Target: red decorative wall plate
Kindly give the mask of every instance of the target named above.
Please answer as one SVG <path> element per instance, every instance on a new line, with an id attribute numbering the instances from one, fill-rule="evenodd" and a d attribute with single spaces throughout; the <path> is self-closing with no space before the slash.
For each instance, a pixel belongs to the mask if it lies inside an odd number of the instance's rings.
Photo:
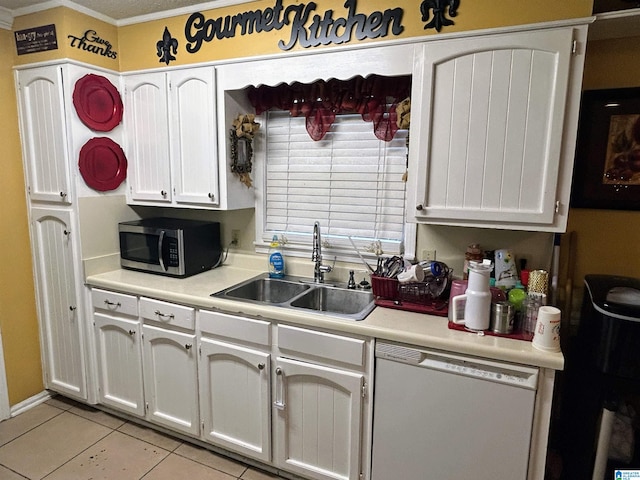
<path id="1" fill-rule="evenodd" d="M 107 191 L 116 189 L 126 178 L 127 162 L 125 155 L 121 147 L 116 143 L 110 139 L 105 137 L 97 137 L 89 140 L 82 148 L 79 155 L 79 170 L 84 180 L 88 186 L 98 191 Z"/>
<path id="2" fill-rule="evenodd" d="M 106 132 L 110 131 L 114 128 L 121 122 L 123 113 L 123 106 L 120 94 L 116 88 L 107 78 L 97 75 L 91 74 L 87 74 L 76 82 L 73 94 L 73 104 L 81 121 L 90 128 L 96 131 Z"/>

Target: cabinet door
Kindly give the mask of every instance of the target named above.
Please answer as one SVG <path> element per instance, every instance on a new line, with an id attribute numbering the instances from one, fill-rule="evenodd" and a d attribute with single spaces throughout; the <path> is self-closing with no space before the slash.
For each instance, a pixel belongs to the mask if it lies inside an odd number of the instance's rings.
<path id="1" fill-rule="evenodd" d="M 145 394 L 147 405 L 147 419 L 164 426 L 189 434 L 197 436 L 199 432 L 198 423 L 198 388 L 196 364 L 196 356 L 194 351 L 195 341 L 195 335 L 144 325 L 143 330 L 143 363 Z"/>
<path id="2" fill-rule="evenodd" d="M 52 202 L 60 204 L 70 204 L 72 200 L 70 174 L 67 159 L 67 154 L 64 100 L 62 86 L 62 72 L 60 66 L 50 66 L 19 71 L 16 73 L 23 144 L 23 151 L 27 180 L 27 189 L 31 200 Z"/>
<path id="3" fill-rule="evenodd" d="M 317 480 L 340 479 L 357 480 L 361 472 L 360 463 L 362 420 L 362 389 L 364 381 L 363 375 L 278 357 L 275 365 L 274 398 L 274 463 L 279 467 Z"/>
<path id="4" fill-rule="evenodd" d="M 138 321 L 115 317 L 99 313 L 94 313 L 94 320 L 98 366 L 99 394 L 100 402 L 135 415 L 144 417 L 142 363 L 142 355 L 140 333 L 140 325 Z"/>
<path id="5" fill-rule="evenodd" d="M 201 398 L 200 402 L 205 439 L 221 446 L 267 462 L 271 461 L 270 437 L 271 439 L 270 404 L 270 354 L 206 338 L 202 338 L 200 346 L 200 358 L 199 371 Z"/>
<path id="6" fill-rule="evenodd" d="M 415 190 L 409 192 L 408 214 L 418 221 L 459 225 L 513 226 L 526 225 L 552 225 L 556 211 L 557 189 L 573 41 L 573 29 L 560 29 L 491 36 L 429 43 L 417 57 L 413 76 L 410 168 Z"/>
<path id="7" fill-rule="evenodd" d="M 167 89 L 164 73 L 147 73 L 125 77 L 125 118 L 127 134 L 128 179 L 129 189 L 128 193 L 130 201 L 151 201 L 165 203 L 171 203 L 171 183 L 167 97 Z"/>
<path id="8" fill-rule="evenodd" d="M 169 82 L 169 99 L 171 152 L 173 172 L 174 202 L 189 204 L 219 205 L 218 180 L 218 167 L 215 112 L 215 71 L 213 67 L 206 67 L 173 71 L 168 74 Z"/>
<path id="9" fill-rule="evenodd" d="M 86 371 L 82 338 L 82 303 L 76 289 L 80 284 L 79 276 L 74 268 L 74 258 L 78 258 L 73 244 L 75 240 L 69 211 L 40 208 L 31 209 L 32 223 L 33 256 L 36 274 L 38 303 L 43 351 L 44 374 L 46 387 L 58 392 L 80 398 L 86 399 Z"/>

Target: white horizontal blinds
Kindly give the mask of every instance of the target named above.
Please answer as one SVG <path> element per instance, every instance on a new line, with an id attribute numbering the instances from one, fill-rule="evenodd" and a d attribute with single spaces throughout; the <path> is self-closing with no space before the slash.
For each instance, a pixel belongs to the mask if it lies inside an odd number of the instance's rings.
<path id="1" fill-rule="evenodd" d="M 313 141 L 305 129 L 305 117 L 291 117 L 287 111 L 270 111 L 267 115 L 267 139 L 265 240 L 269 240 L 273 234 L 284 234 L 289 241 L 296 241 L 296 234 L 311 234 L 314 221 L 320 221 L 323 239 L 336 246 L 346 245 L 348 235 L 364 240 L 381 240 L 388 252 L 399 251 L 403 239 L 405 184 L 402 179 L 406 166 L 406 131 L 398 131 L 391 142 L 384 142 L 375 137 L 372 123 L 363 121 L 361 114 L 338 115 L 323 140 Z M 308 242 L 308 237 L 299 241 Z"/>

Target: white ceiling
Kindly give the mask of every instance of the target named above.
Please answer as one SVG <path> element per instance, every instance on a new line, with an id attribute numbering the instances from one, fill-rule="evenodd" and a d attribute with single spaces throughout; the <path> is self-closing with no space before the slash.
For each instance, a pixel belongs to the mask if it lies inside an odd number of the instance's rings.
<path id="1" fill-rule="evenodd" d="M 44 9 L 62 5 L 81 10 L 90 10 L 117 22 L 125 19 L 156 14 L 173 10 L 182 9 L 205 3 L 209 4 L 202 10 L 213 8 L 209 0 L 0 0 L 0 6 L 10 11 L 15 16 L 30 12 L 34 9 Z M 241 2 L 225 2 L 224 0 L 215 2 L 219 4 L 239 3 Z"/>

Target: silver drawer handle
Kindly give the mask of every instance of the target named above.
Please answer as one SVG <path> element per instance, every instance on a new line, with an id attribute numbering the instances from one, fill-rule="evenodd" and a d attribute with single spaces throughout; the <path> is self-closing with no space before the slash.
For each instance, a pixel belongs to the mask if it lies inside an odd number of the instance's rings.
<path id="1" fill-rule="evenodd" d="M 163 319 L 165 319 L 166 318 L 171 320 L 175 318 L 174 314 L 164 314 L 162 313 L 158 310 L 157 310 L 153 313 L 159 317 Z"/>
<path id="2" fill-rule="evenodd" d="M 117 308 L 121 307 L 121 303 L 119 302 L 115 303 L 110 301 L 107 299 L 103 301 L 107 306 L 111 307 L 115 307 Z"/>

